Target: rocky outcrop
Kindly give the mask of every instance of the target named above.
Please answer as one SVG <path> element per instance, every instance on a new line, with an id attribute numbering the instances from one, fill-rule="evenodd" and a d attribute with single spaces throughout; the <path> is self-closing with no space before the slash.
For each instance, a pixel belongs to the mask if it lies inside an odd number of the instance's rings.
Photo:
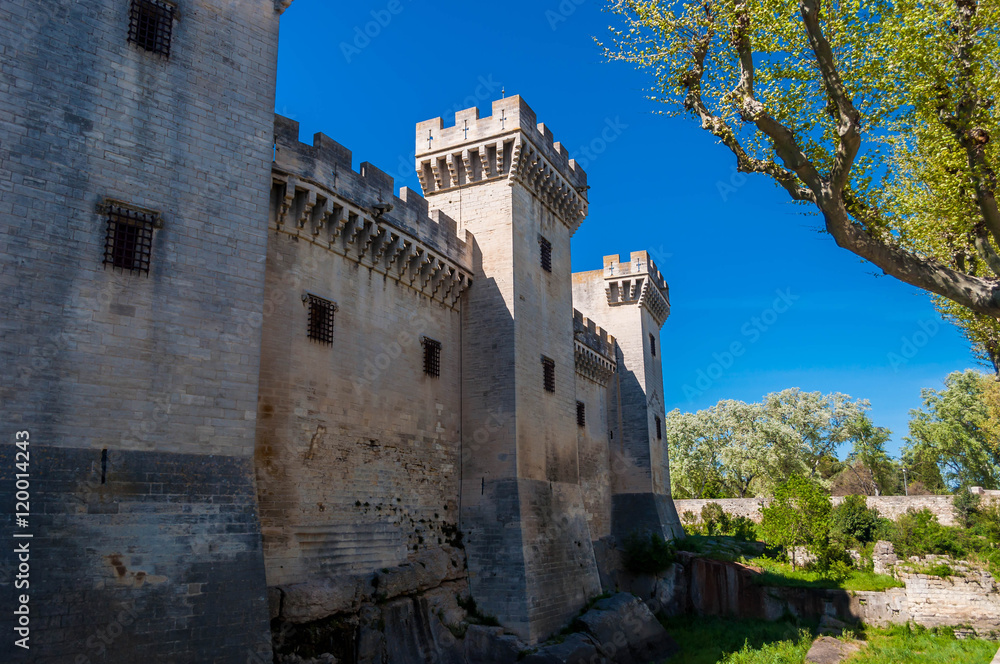
<path id="1" fill-rule="evenodd" d="M 573 627 L 578 630 L 560 642 L 537 649 L 523 660 L 527 664 L 644 664 L 648 662 L 659 662 L 677 652 L 678 648 L 644 602 L 630 593 L 620 593 L 597 602 L 574 622 Z"/>
<path id="2" fill-rule="evenodd" d="M 575 632 L 561 636 L 533 648 L 497 626 L 490 626 L 491 618 L 480 614 L 470 597 L 461 550 L 444 547 L 426 552 L 397 567 L 386 568 L 372 574 L 321 579 L 269 589 L 275 653 L 279 662 L 291 664 L 423 664 L 430 661 L 440 664 L 513 664 L 520 661 L 550 664 L 584 663 L 589 664 L 642 664 L 664 659 L 677 648 L 650 610 L 640 599 L 626 592 L 599 600 L 572 623 Z"/>
<path id="3" fill-rule="evenodd" d="M 860 650 L 861 646 L 856 643 L 847 643 L 828 636 L 822 636 L 814 641 L 804 660 L 810 664 L 839 664 Z"/>

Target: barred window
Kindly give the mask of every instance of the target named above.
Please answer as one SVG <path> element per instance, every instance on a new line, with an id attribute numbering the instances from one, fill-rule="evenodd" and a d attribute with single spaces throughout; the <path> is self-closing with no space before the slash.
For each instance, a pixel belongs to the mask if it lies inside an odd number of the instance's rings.
<path id="1" fill-rule="evenodd" d="M 440 369 L 441 343 L 437 341 L 423 336 L 422 340 L 424 356 L 424 373 L 431 376 L 436 377 L 440 377 Z"/>
<path id="2" fill-rule="evenodd" d="M 309 318 L 308 325 L 308 338 L 327 345 L 333 345 L 334 319 L 337 308 L 336 303 L 311 294 L 307 294 L 308 314 Z"/>
<path id="3" fill-rule="evenodd" d="M 582 427 L 586 425 L 585 409 L 585 405 L 583 402 L 577 401 L 576 406 L 576 417 L 578 426 Z"/>
<path id="4" fill-rule="evenodd" d="M 662 440 L 662 424 L 660 418 L 657 416 L 655 416 L 655 422 L 656 436 L 658 440 Z"/>
<path id="5" fill-rule="evenodd" d="M 655 357 L 656 355 L 656 342 L 655 337 L 651 332 L 649 335 L 651 355 Z"/>
<path id="6" fill-rule="evenodd" d="M 104 258 L 103 263 L 105 267 L 110 266 L 129 272 L 148 275 L 150 264 L 153 230 L 160 223 L 156 213 L 110 202 L 104 205 L 107 225 Z"/>
<path id="7" fill-rule="evenodd" d="M 170 53 L 173 20 L 175 9 L 172 5 L 160 0 L 132 0 L 129 15 L 129 24 L 128 41 L 147 51 L 168 57 Z"/>
<path id="8" fill-rule="evenodd" d="M 551 259 L 552 252 L 551 243 L 543 237 L 539 236 L 540 254 L 540 260 L 542 269 L 548 272 L 552 272 L 552 257 Z"/>
<path id="9" fill-rule="evenodd" d="M 553 360 L 546 357 L 542 357 L 543 375 L 543 385 L 545 390 L 549 392 L 555 392 L 555 364 Z"/>

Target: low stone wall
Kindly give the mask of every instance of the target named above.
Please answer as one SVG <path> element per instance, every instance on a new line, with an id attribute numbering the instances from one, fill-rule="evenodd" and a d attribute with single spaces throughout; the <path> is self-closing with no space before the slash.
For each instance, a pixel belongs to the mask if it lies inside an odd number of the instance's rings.
<path id="1" fill-rule="evenodd" d="M 997 638 L 1000 634 L 1000 587 L 989 573 L 953 563 L 951 567 L 964 576 L 944 578 L 930 576 L 905 569 L 910 563 L 902 563 L 898 576 L 907 586 L 880 592 L 863 592 L 759 586 L 755 582 L 758 571 L 745 565 L 702 558 L 681 552 L 679 562 L 660 575 L 631 577 L 621 574 L 617 580 L 622 588 L 644 598 L 652 611 L 672 616 L 686 614 L 776 620 L 788 615 L 815 621 L 830 615 L 848 623 L 860 622 L 878 626 L 911 622 L 930 628 L 942 626 L 967 627 L 983 637 Z"/>
<path id="2" fill-rule="evenodd" d="M 927 627 L 962 626 L 970 628 L 980 636 L 1000 637 L 1000 598 L 995 581 L 990 574 L 980 571 L 968 571 L 965 576 L 944 578 L 915 573 L 903 573 L 898 576 L 906 583 L 906 588 L 896 588 L 881 592 L 854 592 L 850 616 L 871 625 L 881 626 L 911 622 Z"/>
<path id="3" fill-rule="evenodd" d="M 869 496 L 866 501 L 868 506 L 877 510 L 882 517 L 894 519 L 911 509 L 917 511 L 925 508 L 930 510 L 942 525 L 956 525 L 952 507 L 953 495 L 922 495 L 920 496 Z M 768 499 L 760 498 L 740 499 L 687 499 L 674 501 L 678 513 L 683 520 L 685 512 L 692 512 L 697 518 L 696 522 L 700 522 L 701 510 L 708 503 L 718 503 L 726 513 L 732 516 L 744 516 L 758 523 L 762 520 L 762 508 L 768 504 Z M 980 494 L 984 503 L 1000 500 L 1000 491 L 986 491 L 973 487 L 974 492 Z M 843 502 L 844 497 L 832 497 L 834 507 Z"/>

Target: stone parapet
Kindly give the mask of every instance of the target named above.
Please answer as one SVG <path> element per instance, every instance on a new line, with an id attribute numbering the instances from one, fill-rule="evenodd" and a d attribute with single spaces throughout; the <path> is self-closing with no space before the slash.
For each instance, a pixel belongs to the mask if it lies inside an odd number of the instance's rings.
<path id="1" fill-rule="evenodd" d="M 605 292 L 609 306 L 616 306 L 634 304 L 647 309 L 658 325 L 662 327 L 670 313 L 669 289 L 665 280 L 645 250 L 631 253 L 629 261 L 623 262 L 618 255 L 604 256 L 604 265 Z"/>
<path id="2" fill-rule="evenodd" d="M 480 119 L 478 108 L 471 108 L 456 113 L 456 125 L 445 128 L 441 117 L 418 123 L 416 129 L 416 168 L 422 189 L 427 196 L 472 184 L 504 180 L 509 183 L 520 182 L 528 189 L 574 233 L 588 214 L 587 175 L 559 142 L 553 142 L 552 132 L 542 123 L 536 124 L 535 113 L 519 95 L 494 101 L 491 116 Z"/>
<path id="3" fill-rule="evenodd" d="M 468 231 L 459 230 L 455 221 L 439 210 L 430 209 L 426 199 L 404 186 L 398 196 L 393 194 L 394 179 L 366 161 L 356 173 L 353 169 L 351 152 L 322 133 L 315 134 L 312 146 L 298 141 L 299 123 L 281 116 L 275 116 L 275 155 L 273 167 L 270 224 L 271 229 L 323 247 L 381 273 L 453 307 L 472 282 L 472 240 Z"/>

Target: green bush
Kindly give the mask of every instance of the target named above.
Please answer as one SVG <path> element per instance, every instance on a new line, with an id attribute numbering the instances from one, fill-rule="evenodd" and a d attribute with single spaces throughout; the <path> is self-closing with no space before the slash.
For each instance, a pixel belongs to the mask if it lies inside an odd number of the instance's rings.
<path id="1" fill-rule="evenodd" d="M 632 532 L 624 539 L 624 565 L 628 571 L 639 574 L 655 574 L 663 571 L 673 564 L 676 557 L 676 550 L 673 543 L 666 541 L 659 533 L 645 532 Z"/>
<path id="2" fill-rule="evenodd" d="M 742 541 L 756 541 L 758 538 L 758 531 L 757 524 L 749 518 L 744 516 L 738 516 L 731 519 L 730 524 L 730 528 L 728 534 L 732 535 L 735 539 Z"/>
<path id="3" fill-rule="evenodd" d="M 720 504 L 715 502 L 709 502 L 702 507 L 701 514 L 703 527 L 706 535 L 716 535 L 726 533 L 730 527 L 730 519 Z"/>
<path id="4" fill-rule="evenodd" d="M 905 558 L 915 555 L 937 554 L 942 555 L 962 555 L 965 551 L 958 541 L 957 529 L 945 527 L 938 522 L 936 517 L 929 509 L 925 508 L 918 511 L 909 510 L 897 519 L 891 540 L 898 555 Z"/>
<path id="5" fill-rule="evenodd" d="M 960 489 L 955 495 L 953 499 L 953 511 L 956 519 L 963 527 L 968 528 L 972 525 L 980 506 L 980 495 L 972 493 L 964 489 Z"/>
<path id="6" fill-rule="evenodd" d="M 880 525 L 880 518 L 877 510 L 867 507 L 866 497 L 858 495 L 848 495 L 841 504 L 831 511 L 832 534 L 846 544 L 865 544 L 874 541 Z"/>
<path id="7" fill-rule="evenodd" d="M 794 476 L 776 487 L 771 504 L 762 510 L 762 520 L 760 531 L 768 545 L 785 549 L 804 545 L 814 555 L 820 556 L 829 546 L 831 524 L 830 519 L 832 508 L 830 497 L 819 483 L 809 478 Z"/>

